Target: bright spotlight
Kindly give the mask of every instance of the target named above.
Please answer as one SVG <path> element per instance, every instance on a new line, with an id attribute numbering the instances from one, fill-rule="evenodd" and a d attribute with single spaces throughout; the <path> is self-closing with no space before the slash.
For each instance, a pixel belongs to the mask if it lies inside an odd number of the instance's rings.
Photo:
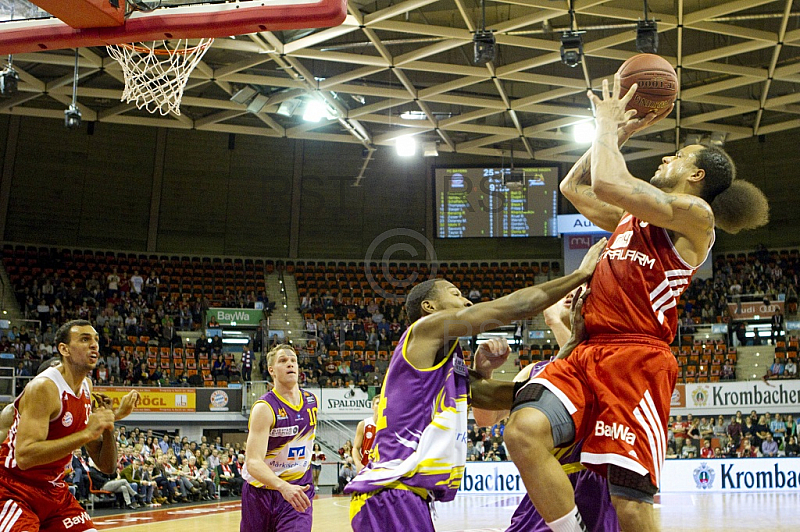
<path id="1" fill-rule="evenodd" d="M 595 128 L 593 122 L 585 122 L 574 125 L 573 129 L 573 134 L 575 142 L 582 144 L 587 144 L 593 142 L 595 135 Z"/>
<path id="2" fill-rule="evenodd" d="M 396 138 L 396 148 L 398 156 L 406 157 L 413 156 L 416 151 L 416 147 L 417 143 L 415 138 L 411 136 L 405 136 Z"/>
<path id="3" fill-rule="evenodd" d="M 325 105 L 317 100 L 310 100 L 306 105 L 303 117 L 303 121 L 314 122 L 319 122 L 323 118 L 327 118 L 329 113 Z"/>

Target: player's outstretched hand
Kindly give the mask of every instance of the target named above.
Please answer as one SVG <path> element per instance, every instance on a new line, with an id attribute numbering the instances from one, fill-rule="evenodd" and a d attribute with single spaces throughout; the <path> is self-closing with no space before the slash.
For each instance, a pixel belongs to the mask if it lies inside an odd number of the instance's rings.
<path id="1" fill-rule="evenodd" d="M 107 430 L 113 431 L 115 418 L 113 411 L 102 406 L 94 410 L 89 416 L 85 430 L 91 435 L 92 439 L 98 439 Z"/>
<path id="2" fill-rule="evenodd" d="M 637 83 L 632 85 L 625 95 L 620 94 L 621 79 L 618 72 L 614 77 L 613 90 L 609 93 L 608 80 L 603 80 L 602 85 L 602 100 L 589 89 L 587 95 L 595 107 L 596 120 L 604 119 L 614 121 L 620 124 L 625 123 L 636 114 L 636 109 L 626 110 L 626 106 L 633 97 L 638 87 Z"/>
<path id="3" fill-rule="evenodd" d="M 298 512 L 303 512 L 311 506 L 311 502 L 305 492 L 309 487 L 308 485 L 300 486 L 288 483 L 285 483 L 279 490 L 284 499 Z"/>
<path id="4" fill-rule="evenodd" d="M 572 301 L 572 307 L 570 312 L 571 332 L 571 340 L 578 344 L 587 338 L 584 319 L 582 312 L 582 308 L 587 296 L 591 293 L 591 289 L 587 287 L 583 289 L 579 288 Z"/>
<path id="5" fill-rule="evenodd" d="M 605 237 L 601 239 L 591 247 L 584 257 L 581 264 L 578 269 L 578 270 L 588 278 L 593 274 L 607 242 Z"/>
<path id="6" fill-rule="evenodd" d="M 506 338 L 493 338 L 481 344 L 475 354 L 475 370 L 484 378 L 490 378 L 493 370 L 498 368 L 504 364 L 510 354 L 510 350 Z"/>
<path id="7" fill-rule="evenodd" d="M 119 408 L 115 411 L 116 420 L 121 420 L 128 416 L 138 404 L 140 399 L 139 393 L 135 390 L 132 390 L 121 399 Z"/>

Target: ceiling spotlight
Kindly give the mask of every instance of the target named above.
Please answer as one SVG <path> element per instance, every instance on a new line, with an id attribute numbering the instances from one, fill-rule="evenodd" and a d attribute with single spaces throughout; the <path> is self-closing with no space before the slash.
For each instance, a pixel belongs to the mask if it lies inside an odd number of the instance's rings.
<path id="1" fill-rule="evenodd" d="M 561 40 L 561 59 L 564 64 L 570 67 L 577 67 L 581 62 L 583 53 L 581 32 L 569 30 L 562 33 Z"/>
<path id="2" fill-rule="evenodd" d="M 80 129 L 82 122 L 82 115 L 79 109 L 76 104 L 72 104 L 64 111 L 65 117 L 65 127 L 69 129 Z"/>
<path id="3" fill-rule="evenodd" d="M 403 157 L 408 157 L 413 156 L 416 152 L 416 147 L 417 143 L 415 137 L 406 135 L 408 136 L 397 137 L 396 142 L 396 147 L 397 155 Z"/>
<path id="4" fill-rule="evenodd" d="M 698 145 L 702 143 L 702 135 L 696 133 L 686 134 L 685 140 L 683 146 Z"/>
<path id="5" fill-rule="evenodd" d="M 6 68 L 0 71 L 0 95 L 5 96 L 9 96 L 16 93 L 18 89 L 19 76 L 15 69 L 12 67 L 11 56 L 9 56 L 9 62 Z"/>
<path id="6" fill-rule="evenodd" d="M 436 141 L 428 141 L 423 143 L 423 155 L 426 157 L 433 157 L 438 156 L 438 149 Z"/>
<path id="7" fill-rule="evenodd" d="M 245 86 L 234 94 L 230 99 L 232 101 L 239 104 L 244 105 L 248 103 L 257 93 L 257 90 L 249 86 Z"/>
<path id="8" fill-rule="evenodd" d="M 573 127 L 573 135 L 575 143 L 584 144 L 592 143 L 595 137 L 595 129 L 594 124 L 590 121 L 577 124 Z"/>
<path id="9" fill-rule="evenodd" d="M 329 118 L 329 113 L 327 107 L 321 102 L 317 100 L 310 100 L 306 105 L 302 120 L 309 122 L 319 122 L 323 118 Z"/>
<path id="10" fill-rule="evenodd" d="M 636 36 L 636 48 L 639 53 L 657 54 L 659 41 L 656 21 L 653 19 L 648 20 L 646 19 L 637 21 Z"/>
<path id="11" fill-rule="evenodd" d="M 727 137 L 727 133 L 723 132 L 715 132 L 710 135 L 709 144 L 713 146 L 717 146 L 720 147 L 724 146 Z"/>
<path id="12" fill-rule="evenodd" d="M 474 52 L 474 64 L 479 65 L 485 65 L 495 59 L 496 53 L 496 42 L 495 37 L 491 30 L 487 30 L 477 30 L 473 36 Z"/>

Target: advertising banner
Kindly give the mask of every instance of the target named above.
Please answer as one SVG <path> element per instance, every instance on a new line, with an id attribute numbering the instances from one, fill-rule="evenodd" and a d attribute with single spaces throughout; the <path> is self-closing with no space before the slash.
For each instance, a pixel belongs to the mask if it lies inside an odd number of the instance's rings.
<path id="1" fill-rule="evenodd" d="M 776 310 L 780 310 L 784 314 L 784 301 L 770 301 L 768 305 L 761 301 L 754 302 L 728 303 L 728 310 L 730 317 L 734 320 L 746 320 L 769 319 L 775 314 Z"/>
<path id="2" fill-rule="evenodd" d="M 343 419 L 362 419 L 372 415 L 371 400 L 369 394 L 358 387 L 348 388 L 303 388 L 317 395 L 319 402 L 319 414 L 322 416 L 337 416 Z"/>
<path id="3" fill-rule="evenodd" d="M 140 395 L 139 405 L 133 412 L 195 412 L 195 388 L 147 388 L 95 387 L 93 391 L 105 394 L 112 399 L 114 408 L 118 407 L 121 400 L 130 390 L 135 389 Z"/>
<path id="4" fill-rule="evenodd" d="M 497 494 L 522 494 L 526 493 L 524 485 L 517 469 L 513 462 L 467 462 L 465 471 L 458 494 L 482 495 Z"/>
<path id="5" fill-rule="evenodd" d="M 796 413 L 800 408 L 800 380 L 774 380 L 767 383 L 760 381 L 748 381 L 717 383 L 685 384 L 682 400 L 673 396 L 671 414 L 682 414 L 691 413 L 695 415 L 731 414 L 739 410 L 749 413 L 752 409 L 760 412 Z M 675 391 L 679 394 L 680 384 Z M 678 406 L 682 401 L 686 406 Z"/>
<path id="6" fill-rule="evenodd" d="M 711 459 L 707 460 L 694 459 L 666 460 L 661 477 L 661 492 L 731 492 L 796 491 L 800 485 L 800 458 L 786 458 Z"/>
<path id="7" fill-rule="evenodd" d="M 264 314 L 263 310 L 239 308 L 211 308 L 207 310 L 206 324 L 213 318 L 223 327 L 257 327 L 262 319 L 264 319 Z"/>
<path id="8" fill-rule="evenodd" d="M 242 389 L 222 388 L 198 388 L 196 391 L 196 412 L 241 412 L 242 408 Z"/>

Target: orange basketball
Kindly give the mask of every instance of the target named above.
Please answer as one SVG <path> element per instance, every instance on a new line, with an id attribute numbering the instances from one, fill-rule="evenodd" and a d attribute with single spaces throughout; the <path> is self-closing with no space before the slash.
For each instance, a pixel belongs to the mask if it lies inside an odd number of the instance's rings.
<path id="1" fill-rule="evenodd" d="M 659 119 L 665 117 L 672 104 L 676 99 L 678 88 L 678 80 L 675 70 L 669 62 L 660 56 L 652 54 L 638 54 L 625 61 L 618 71 L 621 83 L 621 91 L 620 96 L 624 95 L 634 83 L 638 84 L 637 90 L 633 97 L 627 105 L 627 109 L 633 109 L 637 111 L 636 118 L 642 118 L 653 111 L 659 115 Z"/>

